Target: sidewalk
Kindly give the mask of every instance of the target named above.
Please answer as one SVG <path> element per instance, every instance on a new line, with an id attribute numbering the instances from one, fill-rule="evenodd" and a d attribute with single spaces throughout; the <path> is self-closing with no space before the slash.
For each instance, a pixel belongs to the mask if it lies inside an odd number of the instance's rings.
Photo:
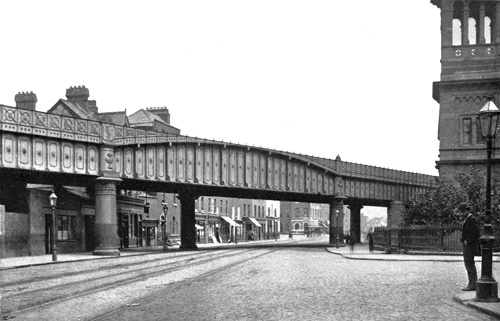
<path id="1" fill-rule="evenodd" d="M 457 253 L 450 252 L 446 253 L 418 252 L 413 252 L 406 254 L 397 254 L 399 253 L 387 254 L 382 251 L 377 251 L 369 252 L 368 247 L 362 244 L 355 247 L 354 251 L 351 251 L 350 246 L 338 247 L 327 247 L 327 251 L 334 254 L 339 255 L 345 258 L 353 260 L 408 261 L 423 261 L 446 262 L 463 262 L 462 253 L 455 252 Z M 476 309 L 495 318 L 500 319 L 500 302 L 479 302 L 475 300 L 476 294 L 474 291 L 464 292 L 462 291 L 453 295 L 454 300 L 465 305 Z M 500 254 L 494 254 L 493 259 L 493 263 L 496 264 L 500 262 Z M 475 261 L 479 264 L 481 262 L 481 258 L 476 256 Z"/>
<path id="2" fill-rule="evenodd" d="M 115 259 L 119 257 L 105 256 L 97 256 L 90 252 L 79 252 L 81 253 L 57 254 L 57 261 L 53 262 L 51 254 L 36 256 L 10 257 L 0 259 L 0 271 L 2 270 L 26 267 L 38 265 L 42 265 L 53 264 L 76 261 L 107 259 Z M 164 252 L 174 251 L 179 250 L 179 244 L 175 244 L 172 246 L 168 246 L 167 250 L 163 252 L 163 246 L 138 247 L 134 248 L 120 249 L 120 257 L 133 256 Z M 272 243 L 277 242 L 273 239 L 265 240 L 246 242 L 242 242 L 237 244 L 233 243 L 213 243 L 205 244 L 201 243 L 197 245 L 199 250 L 211 248 L 215 249 L 234 246 L 250 246 L 260 244 Z M 291 240 L 287 239 L 277 239 L 281 243 L 286 242 Z"/>

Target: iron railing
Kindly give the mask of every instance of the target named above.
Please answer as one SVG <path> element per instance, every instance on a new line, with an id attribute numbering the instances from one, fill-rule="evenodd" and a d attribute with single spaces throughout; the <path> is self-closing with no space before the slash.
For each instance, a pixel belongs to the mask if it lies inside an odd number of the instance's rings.
<path id="1" fill-rule="evenodd" d="M 374 243 L 375 249 L 387 251 L 403 250 L 404 251 L 412 250 L 423 251 L 437 251 L 441 252 L 446 251 L 454 252 L 458 251 L 462 251 L 462 245 L 460 241 L 462 225 L 459 223 L 454 223 L 435 226 L 414 226 L 393 228 L 377 227 L 374 230 Z"/>

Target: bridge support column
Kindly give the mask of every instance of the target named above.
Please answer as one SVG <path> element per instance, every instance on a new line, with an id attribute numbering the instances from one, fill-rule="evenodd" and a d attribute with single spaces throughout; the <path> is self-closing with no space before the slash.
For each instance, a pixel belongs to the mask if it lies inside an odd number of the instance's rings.
<path id="1" fill-rule="evenodd" d="M 100 177 L 96 179 L 95 196 L 95 215 L 96 237 L 96 247 L 92 255 L 111 256 L 119 256 L 118 243 L 116 209 L 116 185 L 121 182 L 122 179 L 105 177 Z"/>
<path id="2" fill-rule="evenodd" d="M 350 208 L 350 235 L 353 240 L 357 243 L 361 242 L 361 209 L 364 207 L 360 204 L 355 204 L 348 206 L 349 210 Z"/>
<path id="3" fill-rule="evenodd" d="M 195 201 L 199 196 L 189 192 L 185 192 L 178 195 L 181 202 L 181 242 L 180 249 L 185 250 L 197 250 L 198 248 L 196 244 L 196 229 L 195 222 L 196 224 L 195 211 Z"/>
<path id="4" fill-rule="evenodd" d="M 330 219 L 329 242 L 330 245 L 340 246 L 344 246 L 343 225 L 344 218 L 343 207 L 343 202 L 344 198 L 335 198 L 330 204 L 330 214 L 329 212 Z"/>
<path id="5" fill-rule="evenodd" d="M 405 209 L 404 204 L 402 201 L 394 201 L 389 204 L 387 214 L 388 212 L 387 223 L 388 227 L 396 227 L 401 225 L 404 209 Z"/>

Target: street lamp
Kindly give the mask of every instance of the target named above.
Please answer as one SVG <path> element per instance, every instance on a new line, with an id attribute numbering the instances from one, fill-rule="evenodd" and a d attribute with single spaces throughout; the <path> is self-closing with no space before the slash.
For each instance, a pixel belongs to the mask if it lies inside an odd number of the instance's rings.
<path id="1" fill-rule="evenodd" d="M 339 248 L 339 228 L 338 224 L 339 214 L 339 210 L 337 210 L 335 211 L 336 217 L 336 248 Z"/>
<path id="2" fill-rule="evenodd" d="M 166 229 L 166 221 L 168 210 L 168 204 L 167 204 L 164 199 L 162 203 L 163 207 L 163 213 L 161 217 L 161 224 L 163 243 L 163 250 L 165 251 L 167 248 Z"/>
<path id="3" fill-rule="evenodd" d="M 495 138 L 497 129 L 500 112 L 490 97 L 488 101 L 479 112 L 480 125 L 482 136 L 486 139 L 487 149 L 486 193 L 486 200 L 485 219 L 483 227 L 483 234 L 481 237 L 482 261 L 481 266 L 481 277 L 476 283 L 476 300 L 484 302 L 494 302 L 498 301 L 498 285 L 492 275 L 492 262 L 493 246 L 495 239 L 493 235 L 491 220 L 491 168 L 492 146 L 492 142 Z"/>
<path id="4" fill-rule="evenodd" d="M 51 194 L 49 197 L 50 204 L 52 211 L 52 238 L 51 247 L 52 257 L 52 261 L 57 261 L 57 253 L 56 240 L 57 234 L 56 227 L 57 229 L 55 211 L 57 203 L 57 197 L 54 192 L 53 190 Z"/>

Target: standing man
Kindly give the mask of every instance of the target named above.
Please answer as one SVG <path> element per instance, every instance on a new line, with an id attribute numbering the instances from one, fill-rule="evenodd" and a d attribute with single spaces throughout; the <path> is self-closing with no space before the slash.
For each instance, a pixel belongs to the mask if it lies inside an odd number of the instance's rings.
<path id="1" fill-rule="evenodd" d="M 464 221 L 462 230 L 461 241 L 463 245 L 463 251 L 464 263 L 468 276 L 468 285 L 461 290 L 465 291 L 476 291 L 477 272 L 474 259 L 475 256 L 480 254 L 480 230 L 478 222 L 473 216 L 467 203 L 460 203 L 459 208 L 461 217 Z"/>

